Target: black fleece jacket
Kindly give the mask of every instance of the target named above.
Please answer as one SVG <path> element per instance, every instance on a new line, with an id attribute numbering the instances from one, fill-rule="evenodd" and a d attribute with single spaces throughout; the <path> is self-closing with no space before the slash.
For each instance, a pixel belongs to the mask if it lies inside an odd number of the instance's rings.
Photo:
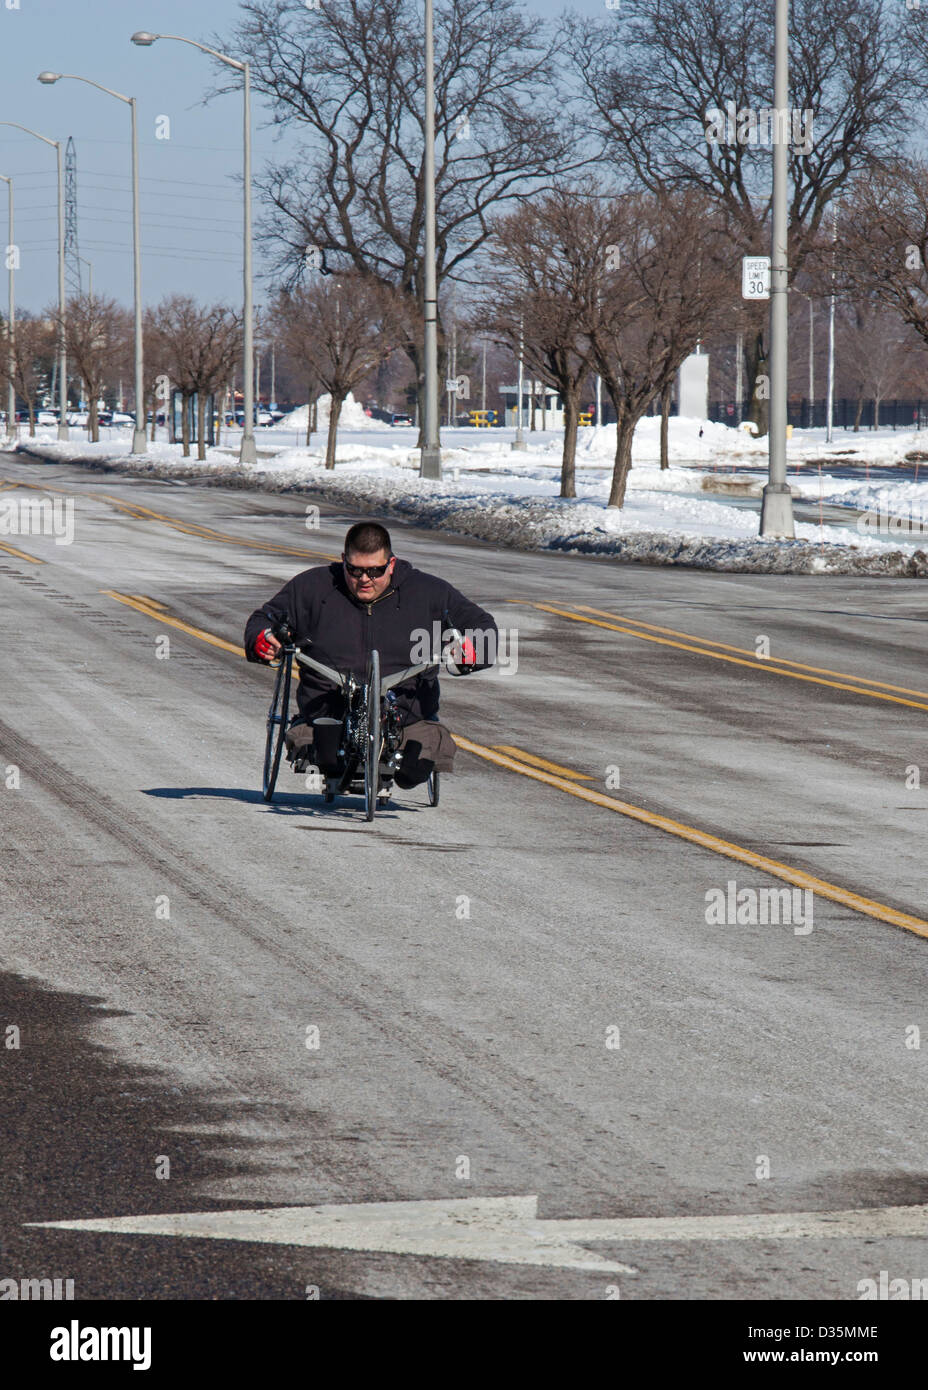
<path id="1" fill-rule="evenodd" d="M 340 562 L 308 569 L 295 576 L 268 602 L 251 614 L 245 627 L 244 646 L 248 661 L 261 661 L 254 653 L 254 643 L 263 630 L 285 620 L 299 639 L 311 639 L 308 654 L 339 671 L 351 671 L 361 680 L 365 676 L 369 654 L 374 647 L 379 651 L 382 675 L 389 675 L 427 658 L 421 652 L 433 652 L 447 619 L 474 642 L 479 659 L 473 669 L 484 669 L 495 662 L 497 628 L 493 617 L 443 579 L 415 569 L 408 561 L 396 560 L 391 587 L 378 599 L 364 604 L 348 592 Z M 395 690 L 402 724 L 435 716 L 439 705 L 438 676 L 420 677 Z M 297 698 L 300 715 L 308 721 L 324 715 L 340 716 L 341 695 L 312 672 L 301 667 Z"/>

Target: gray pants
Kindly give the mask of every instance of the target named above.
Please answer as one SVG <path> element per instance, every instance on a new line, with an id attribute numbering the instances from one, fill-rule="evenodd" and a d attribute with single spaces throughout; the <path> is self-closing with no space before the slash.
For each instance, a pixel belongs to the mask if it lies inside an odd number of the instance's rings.
<path id="1" fill-rule="evenodd" d="M 400 745 L 403 755 L 401 767 L 395 777 L 396 786 L 405 789 L 425 782 L 433 770 L 445 773 L 453 773 L 453 760 L 457 749 L 451 734 L 447 727 L 437 721 L 421 720 L 403 727 Z M 293 722 L 285 733 L 286 746 L 290 757 L 307 757 L 312 753 L 313 733 L 311 725 L 299 720 Z"/>

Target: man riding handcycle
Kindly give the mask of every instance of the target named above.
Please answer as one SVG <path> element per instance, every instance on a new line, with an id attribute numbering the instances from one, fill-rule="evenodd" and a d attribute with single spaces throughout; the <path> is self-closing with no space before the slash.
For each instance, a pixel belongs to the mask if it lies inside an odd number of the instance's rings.
<path id="1" fill-rule="evenodd" d="M 389 533 L 380 523 L 360 522 L 348 529 L 341 561 L 302 571 L 247 620 L 244 643 L 248 661 L 282 662 L 270 718 L 264 785 L 265 798 L 272 796 L 283 739 L 295 772 L 316 769 L 328 801 L 339 791 L 365 791 L 369 819 L 377 796 L 388 797 L 393 780 L 403 790 L 428 782 L 431 802 L 437 802 L 439 772 L 452 772 L 456 747 L 449 731 L 439 720 L 438 648 L 450 641 L 448 668 L 453 674 L 468 674 L 494 664 L 498 634 L 494 618 L 444 580 L 421 571 L 393 555 Z M 299 664 L 298 715 L 288 724 L 290 657 Z M 374 764 L 365 770 L 365 756 Z"/>

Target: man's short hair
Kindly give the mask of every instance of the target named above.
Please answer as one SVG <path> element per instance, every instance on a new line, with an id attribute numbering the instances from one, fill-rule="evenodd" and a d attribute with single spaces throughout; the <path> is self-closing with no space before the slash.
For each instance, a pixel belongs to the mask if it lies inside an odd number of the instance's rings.
<path id="1" fill-rule="evenodd" d="M 392 555 L 391 538 L 386 528 L 378 523 L 360 522 L 353 525 L 347 532 L 344 543 L 344 554 L 347 556 L 351 554 L 371 555 L 383 550 L 388 556 Z"/>

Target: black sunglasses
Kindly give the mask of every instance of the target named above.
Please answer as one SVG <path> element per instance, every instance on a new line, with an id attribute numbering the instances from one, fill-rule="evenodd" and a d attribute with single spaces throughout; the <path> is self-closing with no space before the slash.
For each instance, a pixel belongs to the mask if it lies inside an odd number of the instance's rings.
<path id="1" fill-rule="evenodd" d="M 366 575 L 373 579 L 379 578 L 383 576 L 389 567 L 390 561 L 385 564 L 371 567 L 361 567 L 350 564 L 346 561 L 344 562 L 346 571 L 350 577 L 358 579 Z"/>

